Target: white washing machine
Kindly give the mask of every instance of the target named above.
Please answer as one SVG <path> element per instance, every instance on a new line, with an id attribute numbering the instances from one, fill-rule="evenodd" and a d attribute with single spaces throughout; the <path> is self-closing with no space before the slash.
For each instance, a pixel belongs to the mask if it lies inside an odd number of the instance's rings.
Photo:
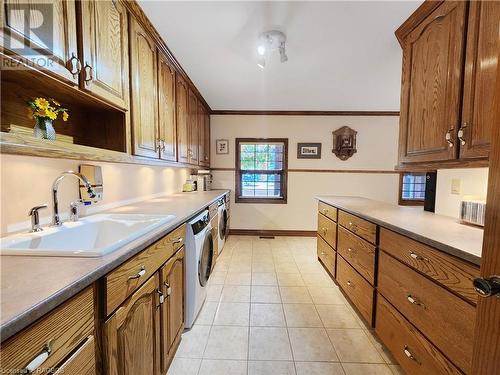
<path id="1" fill-rule="evenodd" d="M 214 240 L 212 234 L 212 227 L 210 223 L 208 210 L 206 210 L 188 222 L 186 237 L 186 274 L 185 278 L 186 290 L 185 328 L 190 328 L 192 327 L 204 302 L 207 294 L 206 287 L 211 272 L 212 266 L 214 246 Z"/>
<path id="2" fill-rule="evenodd" d="M 225 200 L 224 196 L 218 200 L 218 216 L 219 220 L 218 227 L 218 254 L 220 255 L 223 249 L 225 242 L 229 229 L 228 222 L 228 218 Z"/>

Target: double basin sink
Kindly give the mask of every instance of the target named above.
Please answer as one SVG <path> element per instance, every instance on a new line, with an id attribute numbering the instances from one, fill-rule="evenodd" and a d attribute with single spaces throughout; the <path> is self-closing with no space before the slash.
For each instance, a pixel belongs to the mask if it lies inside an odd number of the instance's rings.
<path id="1" fill-rule="evenodd" d="M 96 214 L 81 219 L 75 222 L 64 222 L 61 226 L 53 227 L 45 227 L 44 231 L 18 234 L 6 237 L 0 239 L 0 255 L 58 256 L 87 257 L 98 257 L 109 254 L 130 242 L 166 224 L 175 219 L 174 215 L 117 214 Z"/>

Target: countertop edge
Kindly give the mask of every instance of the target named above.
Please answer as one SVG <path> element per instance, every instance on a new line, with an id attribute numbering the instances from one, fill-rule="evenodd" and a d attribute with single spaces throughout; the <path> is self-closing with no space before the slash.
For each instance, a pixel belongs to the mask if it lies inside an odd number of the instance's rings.
<path id="1" fill-rule="evenodd" d="M 56 292 L 29 309 L 24 311 L 12 319 L 3 323 L 0 327 L 0 343 L 4 342 L 42 317 L 78 293 L 83 290 L 115 268 L 122 264 L 158 240 L 196 215 L 226 194 L 231 190 L 220 190 L 220 194 L 205 203 L 188 215 L 183 217 L 179 217 L 174 221 L 167 223 L 166 226 L 157 229 L 142 237 L 143 241 L 139 244 L 135 244 L 139 239 L 123 246 L 122 249 L 132 245 L 132 249 L 121 256 L 98 268 Z"/>
<path id="2" fill-rule="evenodd" d="M 445 244 L 432 239 L 394 225 L 360 212 L 341 205 L 335 204 L 322 197 L 315 197 L 315 199 L 322 202 L 333 206 L 339 209 L 372 222 L 380 226 L 430 246 L 447 254 L 461 259 L 477 266 L 481 266 L 481 258 L 475 255 L 454 247 Z"/>

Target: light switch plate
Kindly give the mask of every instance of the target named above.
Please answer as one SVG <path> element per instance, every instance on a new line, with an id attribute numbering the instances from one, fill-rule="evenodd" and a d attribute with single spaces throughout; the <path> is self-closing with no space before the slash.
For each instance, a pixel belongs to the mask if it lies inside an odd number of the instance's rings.
<path id="1" fill-rule="evenodd" d="M 451 194 L 454 194 L 459 195 L 461 192 L 461 179 L 452 179 L 451 184 Z"/>

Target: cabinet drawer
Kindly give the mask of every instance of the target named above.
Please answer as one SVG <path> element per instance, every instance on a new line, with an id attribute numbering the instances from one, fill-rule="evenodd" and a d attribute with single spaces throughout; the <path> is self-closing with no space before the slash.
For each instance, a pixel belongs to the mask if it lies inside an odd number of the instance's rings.
<path id="1" fill-rule="evenodd" d="M 157 271 L 160 266 L 164 263 L 184 244 L 186 225 L 184 224 L 173 231 L 114 270 L 105 277 L 106 283 L 106 309 L 107 315 L 111 314 L 117 307 L 141 285 L 152 275 Z"/>
<path id="2" fill-rule="evenodd" d="M 374 290 L 370 284 L 351 266 L 341 256 L 337 256 L 337 271 L 336 278 L 339 285 L 357 308 L 366 321 L 371 325 L 372 321 L 373 299 L 373 292 Z"/>
<path id="3" fill-rule="evenodd" d="M 364 277 L 374 286 L 375 262 L 375 246 L 348 231 L 342 227 L 339 226 L 338 231 L 338 241 L 337 250 L 343 257 L 346 260 Z"/>
<path id="4" fill-rule="evenodd" d="M 466 373 L 470 373 L 475 317 L 475 307 L 393 258 L 381 251 L 379 255 L 378 291 L 393 305 L 419 330 L 452 361 Z"/>
<path id="5" fill-rule="evenodd" d="M 380 248 L 410 266 L 472 302 L 477 304 L 477 295 L 473 288 L 472 280 L 479 276 L 479 268 L 464 262 L 458 259 L 434 249 L 428 246 L 381 227 L 380 234 Z"/>
<path id="6" fill-rule="evenodd" d="M 321 214 L 318 214 L 318 233 L 332 248 L 336 249 L 336 223 L 325 216 Z"/>
<path id="7" fill-rule="evenodd" d="M 336 222 L 337 220 L 337 208 L 330 206 L 325 203 L 321 202 L 319 202 L 318 205 L 318 212 L 319 212 L 332 220 Z"/>
<path id="8" fill-rule="evenodd" d="M 319 236 L 317 236 L 317 253 L 318 257 L 323 263 L 326 268 L 334 278 L 335 276 L 335 270 L 336 252 Z"/>
<path id="9" fill-rule="evenodd" d="M 42 358 L 49 346 L 50 352 L 46 360 L 33 369 L 35 373 L 46 374 L 42 369 L 48 369 L 56 366 L 83 342 L 88 336 L 93 334 L 94 328 L 93 288 L 88 288 L 72 298 L 21 332 L 2 344 L 0 351 L 1 369 L 11 371 L 6 373 L 21 373 L 37 357 Z"/>
<path id="10" fill-rule="evenodd" d="M 342 211 L 339 211 L 338 218 L 338 223 L 347 229 L 370 242 L 374 244 L 376 243 L 376 225 L 372 223 L 358 217 Z"/>
<path id="11" fill-rule="evenodd" d="M 375 328 L 376 333 L 404 369 L 408 375 L 433 374 L 454 374 L 458 375 L 463 374 L 426 339 L 393 307 L 380 294 L 377 299 L 377 310 Z"/>
<path id="12" fill-rule="evenodd" d="M 54 374 L 57 375 L 96 375 L 95 350 L 94 336 L 89 336 L 86 340 L 64 363 L 59 366 L 57 370 Z"/>

